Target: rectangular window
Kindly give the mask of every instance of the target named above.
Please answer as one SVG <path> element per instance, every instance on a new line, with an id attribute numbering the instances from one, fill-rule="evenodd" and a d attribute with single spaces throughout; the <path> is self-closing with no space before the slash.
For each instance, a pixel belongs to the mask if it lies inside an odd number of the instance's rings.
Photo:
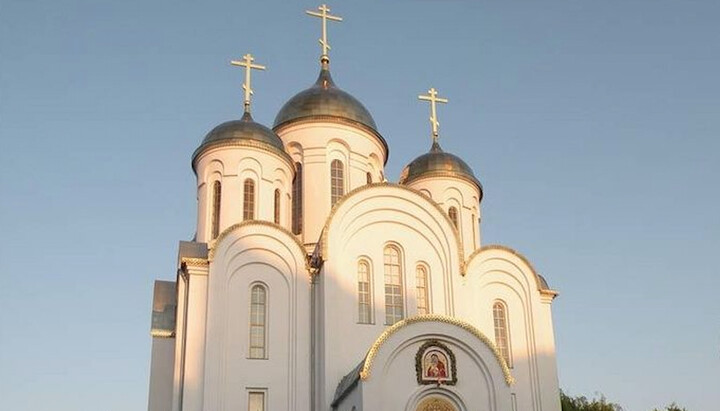
<path id="1" fill-rule="evenodd" d="M 296 171 L 296 175 L 292 187 L 292 201 L 291 205 L 292 213 L 292 232 L 299 235 L 302 231 L 302 197 L 303 193 L 302 188 L 303 171 L 301 163 L 295 163 Z"/>
<path id="2" fill-rule="evenodd" d="M 428 303 L 428 282 L 427 269 L 421 265 L 416 268 L 416 277 L 417 305 L 418 315 L 424 315 L 429 314 Z"/>
<path id="3" fill-rule="evenodd" d="M 331 206 L 334 206 L 337 201 L 344 195 L 344 167 L 343 163 L 339 160 L 333 160 L 331 163 Z"/>
<path id="4" fill-rule="evenodd" d="M 385 307 L 386 325 L 391 325 L 404 318 L 404 304 L 402 286 L 402 277 L 400 261 L 400 252 L 394 247 L 390 246 L 385 248 L 384 257 L 385 300 Z"/>
<path id="5" fill-rule="evenodd" d="M 244 182 L 243 201 L 243 220 L 250 220 L 254 219 L 255 197 L 255 185 L 254 181 L 250 179 L 246 179 Z"/>
<path id="6" fill-rule="evenodd" d="M 371 313 L 371 287 L 369 271 L 369 266 L 365 261 L 361 261 L 358 265 L 358 295 L 359 323 L 369 324 L 372 322 Z"/>
<path id="7" fill-rule="evenodd" d="M 265 288 L 259 284 L 252 287 L 251 296 L 250 318 L 249 331 L 250 335 L 249 358 L 262 359 L 266 358 L 266 327 L 267 293 Z"/>
<path id="8" fill-rule="evenodd" d="M 497 301 L 493 306 L 493 314 L 495 338 L 496 346 L 501 355 L 505 360 L 508 367 L 512 369 L 512 360 L 508 328 L 507 313 L 505 305 Z"/>
<path id="9" fill-rule="evenodd" d="M 213 183 L 213 206 L 211 230 L 212 230 L 211 235 L 213 240 L 219 236 L 220 221 L 221 197 L 221 184 L 218 180 Z"/>
<path id="10" fill-rule="evenodd" d="M 265 411 L 265 392 L 261 391 L 250 391 L 248 394 L 248 411 Z"/>

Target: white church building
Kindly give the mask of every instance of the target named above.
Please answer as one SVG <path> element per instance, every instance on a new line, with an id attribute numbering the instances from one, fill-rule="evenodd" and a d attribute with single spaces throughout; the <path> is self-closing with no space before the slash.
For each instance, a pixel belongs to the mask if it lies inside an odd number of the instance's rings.
<path id="1" fill-rule="evenodd" d="M 251 70 L 263 68 L 249 55 L 232 63 L 245 68 L 245 112 L 241 119 L 222 123 L 209 132 L 192 155 L 192 167 L 197 177 L 197 226 L 194 241 L 180 241 L 176 280 L 155 282 L 148 411 L 560 411 L 559 394 L 551 304 L 557 295 L 522 254 L 506 246 L 483 244 L 480 228 L 483 188 L 468 163 L 440 148 L 436 104 L 445 102 L 433 88 L 419 99 L 430 102 L 432 139 L 430 150 L 408 163 L 397 182 L 387 182 L 384 171 L 390 149 L 367 108 L 331 79 L 326 22 L 340 20 L 324 6 L 308 14 L 322 18 L 320 73 L 315 84 L 291 97 L 278 113 L 271 129 L 254 121 L 250 113 Z"/>

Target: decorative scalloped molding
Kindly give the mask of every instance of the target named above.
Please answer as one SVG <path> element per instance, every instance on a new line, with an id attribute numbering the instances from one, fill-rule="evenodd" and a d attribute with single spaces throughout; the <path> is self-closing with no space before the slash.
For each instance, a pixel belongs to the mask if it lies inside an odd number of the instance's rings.
<path id="1" fill-rule="evenodd" d="M 175 336 L 175 331 L 169 330 L 156 329 L 152 329 L 151 332 L 151 336 L 155 338 L 174 338 Z"/>
<path id="2" fill-rule="evenodd" d="M 507 385 L 511 385 L 515 382 L 505 361 L 492 341 L 473 325 L 459 319 L 447 316 L 434 314 L 411 317 L 396 323 L 384 331 L 373 344 L 367 354 L 359 377 L 364 381 L 370 378 L 370 373 L 373 362 L 379 350 L 389 337 L 396 333 L 400 329 L 412 324 L 428 322 L 440 322 L 456 326 L 464 330 L 469 332 L 490 348 L 501 367 Z"/>

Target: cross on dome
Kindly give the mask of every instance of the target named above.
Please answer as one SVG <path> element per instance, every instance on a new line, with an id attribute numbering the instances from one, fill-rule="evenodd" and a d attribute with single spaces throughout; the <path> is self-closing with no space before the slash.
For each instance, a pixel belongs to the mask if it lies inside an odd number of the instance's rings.
<path id="1" fill-rule="evenodd" d="M 254 58 L 250 53 L 244 55 L 242 61 L 235 60 L 231 60 L 231 65 L 245 67 L 245 80 L 243 84 L 244 96 L 244 109 L 246 113 L 250 112 L 251 97 L 254 93 L 251 87 L 251 73 L 252 69 L 263 70 L 267 67 L 257 64 L 253 64 Z"/>
<path id="2" fill-rule="evenodd" d="M 343 20 L 340 16 L 334 16 L 329 14 L 330 10 L 325 3 L 323 4 L 317 8 L 321 12 L 309 11 L 305 11 L 308 15 L 321 18 L 322 22 L 322 38 L 318 40 L 321 45 L 322 49 L 321 62 L 325 63 L 329 62 L 329 57 L 328 52 L 331 48 L 328 42 L 327 37 L 327 20 L 342 22 Z"/>
<path id="3" fill-rule="evenodd" d="M 421 100 L 430 102 L 431 111 L 431 115 L 429 119 L 432 127 L 432 133 L 433 143 L 436 143 L 439 135 L 438 132 L 439 123 L 437 119 L 437 115 L 436 106 L 437 103 L 448 103 L 448 99 L 439 97 L 437 95 L 437 90 L 431 87 L 428 91 L 428 95 L 420 95 L 417 97 Z"/>

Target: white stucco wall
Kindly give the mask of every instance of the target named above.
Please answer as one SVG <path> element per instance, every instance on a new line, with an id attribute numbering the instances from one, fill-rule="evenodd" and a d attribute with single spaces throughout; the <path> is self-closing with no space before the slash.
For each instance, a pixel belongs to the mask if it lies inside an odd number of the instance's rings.
<path id="1" fill-rule="evenodd" d="M 175 345 L 175 338 L 168 338 L 152 337 L 150 383 L 148 405 L 148 411 L 170 411 L 172 404 Z"/>
<path id="2" fill-rule="evenodd" d="M 290 230 L 291 218 L 291 190 L 294 173 L 293 165 L 277 154 L 250 146 L 209 148 L 199 156 L 196 163 L 198 203 L 197 226 L 197 242 L 208 242 L 212 240 L 213 186 L 215 181 L 221 181 L 220 232 L 233 225 L 243 221 L 243 198 L 244 182 L 248 177 L 255 182 L 255 196 L 254 219 L 274 222 L 274 197 L 276 188 L 280 190 L 280 225 Z"/>
<path id="3" fill-rule="evenodd" d="M 380 184 L 362 188 L 346 198 L 338 206 L 325 228 L 327 236 L 323 240 L 323 257 L 325 261 L 320 277 L 322 296 L 325 301 L 320 322 L 323 328 L 322 366 L 324 381 L 321 386 L 324 391 L 325 404 L 329 404 L 335 389 L 341 378 L 358 363 L 374 340 L 386 329 L 383 251 L 388 244 L 400 249 L 403 276 L 405 317 L 417 315 L 415 267 L 420 263 L 429 269 L 429 309 L 436 314 L 454 315 L 454 293 L 460 282 L 460 255 L 457 237 L 447 216 L 427 198 L 403 186 L 388 184 Z M 370 325 L 358 323 L 357 266 L 360 259 L 368 262 L 371 270 L 373 321 Z"/>
<path id="4" fill-rule="evenodd" d="M 552 295 L 542 295 L 534 270 L 524 258 L 512 250 L 503 247 L 489 246 L 477 252 L 468 262 L 465 285 L 459 295 L 463 303 L 458 306 L 459 316 L 467 320 L 494 339 L 492 307 L 496 301 L 502 302 L 507 308 L 512 372 L 517 381 L 514 389 L 519 410 L 534 410 L 559 411 L 559 401 L 556 369 L 549 364 L 556 364 L 553 330 L 549 310 Z M 555 377 L 551 378 L 549 373 L 554 373 Z"/>
<path id="5" fill-rule="evenodd" d="M 441 397 L 452 403 L 458 411 L 467 411 L 480 409 L 490 411 L 511 411 L 511 387 L 506 380 L 505 375 L 492 347 L 467 330 L 459 326 L 441 322 L 430 321 L 411 324 L 401 328 L 387 338 L 380 346 L 373 360 L 366 380 L 362 381 L 363 406 L 365 410 L 389 411 L 393 410 L 414 411 L 419 403 L 429 396 Z M 437 340 L 444 344 L 455 354 L 457 372 L 457 385 L 419 385 L 416 379 L 415 368 L 415 357 L 422 344 L 428 340 Z"/>
<path id="6" fill-rule="evenodd" d="M 410 182 L 407 186 L 429 196 L 447 213 L 450 207 L 454 206 L 458 211 L 458 230 L 461 236 L 465 257 L 469 256 L 473 251 L 481 246 L 481 235 L 479 222 L 481 221 L 480 192 L 476 186 L 463 179 L 447 177 L 432 177 L 428 178 L 421 178 Z"/>
<path id="7" fill-rule="evenodd" d="M 316 122 L 299 122 L 278 130 L 278 134 L 284 142 L 287 151 L 295 161 L 301 163 L 303 167 L 303 233 L 299 236 L 305 244 L 312 245 L 316 243 L 331 208 L 330 197 L 330 165 L 333 159 L 337 159 L 343 162 L 345 171 L 345 194 L 356 188 L 367 184 L 367 172 L 371 173 L 374 182 L 382 181 L 387 153 L 377 137 L 360 128 L 340 123 L 318 121 Z"/>
<path id="8" fill-rule="evenodd" d="M 302 247 L 289 232 L 267 223 L 249 221 L 230 228 L 220 236 L 211 251 L 207 311 L 204 405 L 202 410 L 237 410 L 247 407 L 248 390 L 259 389 L 267 392 L 267 410 L 305 410 L 309 409 L 310 387 L 310 345 L 310 280 Z M 261 359 L 249 358 L 249 319 L 251 287 L 261 284 L 267 291 L 266 342 L 266 357 Z"/>

